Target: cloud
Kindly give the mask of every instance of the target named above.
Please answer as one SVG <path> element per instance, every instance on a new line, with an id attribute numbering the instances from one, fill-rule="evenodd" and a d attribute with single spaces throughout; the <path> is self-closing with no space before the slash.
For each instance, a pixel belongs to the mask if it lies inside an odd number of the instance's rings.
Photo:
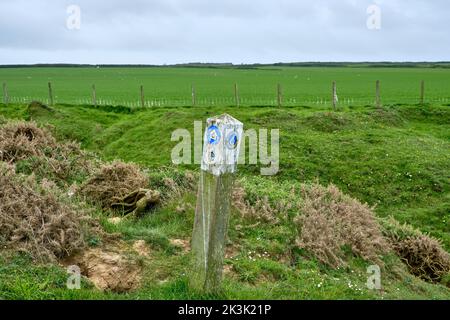
<path id="1" fill-rule="evenodd" d="M 310 1 L 288 0 L 130 0 L 126 1 L 112 0 L 74 0 L 70 1 L 42 0 L 31 1 L 19 0 L 3 0 L 0 4 L 0 64 L 25 63 L 137 63 L 158 64 L 196 61 L 207 62 L 230 62 L 239 63 L 293 61 L 375 61 L 450 60 L 450 34 L 446 25 L 450 10 L 450 4 L 443 0 L 428 1 L 414 0 L 345 0 L 341 1 L 325 0 Z M 381 30 L 370 30 L 366 28 L 367 7 L 375 3 L 381 8 Z M 70 30 L 66 28 L 67 7 L 74 4 L 81 8 L 81 30 Z"/>

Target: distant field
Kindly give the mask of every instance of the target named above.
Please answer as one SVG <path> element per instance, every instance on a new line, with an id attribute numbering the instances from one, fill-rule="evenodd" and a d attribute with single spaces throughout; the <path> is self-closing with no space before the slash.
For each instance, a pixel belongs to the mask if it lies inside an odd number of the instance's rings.
<path id="1" fill-rule="evenodd" d="M 146 106 L 187 106 L 192 104 L 191 93 L 191 85 L 196 86 L 197 104 L 206 106 L 213 105 L 235 105 L 234 84 L 238 83 L 241 105 L 276 105 L 277 84 L 281 83 L 283 90 L 283 101 L 285 105 L 322 105 L 330 103 L 332 81 L 337 81 L 339 103 L 345 105 L 365 105 L 374 103 L 375 81 L 381 80 L 382 103 L 389 104 L 401 103 L 408 104 L 415 104 L 419 102 L 421 80 L 425 80 L 426 86 L 425 102 L 434 103 L 450 103 L 450 69 L 430 68 L 372 68 L 350 67 L 268 67 L 243 69 L 233 68 L 190 68 L 184 67 L 118 68 L 43 68 L 0 68 L 0 82 L 6 82 L 11 102 L 24 102 L 34 99 L 48 101 L 47 81 L 52 83 L 56 103 L 91 104 L 91 85 L 96 84 L 98 104 L 139 106 L 140 97 L 139 86 L 144 85 Z"/>

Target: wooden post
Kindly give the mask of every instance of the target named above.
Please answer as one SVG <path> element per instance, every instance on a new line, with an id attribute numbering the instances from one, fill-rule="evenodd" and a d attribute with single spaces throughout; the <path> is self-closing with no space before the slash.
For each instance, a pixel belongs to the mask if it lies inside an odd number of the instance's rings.
<path id="1" fill-rule="evenodd" d="M 333 81 L 332 86 L 332 98 L 333 110 L 336 110 L 337 106 L 337 94 L 336 81 Z"/>
<path id="2" fill-rule="evenodd" d="M 199 185 L 192 241 L 192 251 L 194 255 L 194 267 L 191 272 L 190 283 L 193 288 L 208 293 L 213 293 L 219 290 L 222 277 L 224 253 L 226 245 L 226 238 L 230 211 L 232 191 L 240 148 L 240 144 L 243 130 L 243 124 L 229 115 L 224 115 L 208 119 L 204 139 L 203 152 Z"/>
<path id="3" fill-rule="evenodd" d="M 283 100 L 282 93 L 282 88 L 281 84 L 278 84 L 277 89 L 277 97 L 278 107 L 282 107 Z"/>
<path id="4" fill-rule="evenodd" d="M 5 81 L 3 84 L 3 102 L 6 106 L 8 104 L 9 100 L 7 88 L 7 85 Z"/>
<path id="5" fill-rule="evenodd" d="M 53 106 L 53 95 L 51 82 L 48 82 L 48 89 L 49 101 L 49 105 L 52 106 Z"/>
<path id="6" fill-rule="evenodd" d="M 240 102 L 239 93 L 238 85 L 236 82 L 234 86 L 235 100 L 235 104 L 238 108 L 240 106 Z"/>
<path id="7" fill-rule="evenodd" d="M 195 87 L 193 84 L 191 87 L 192 102 L 192 106 L 195 106 L 196 104 L 196 94 Z"/>
<path id="8" fill-rule="evenodd" d="M 96 91 L 96 87 L 94 83 L 92 86 L 92 105 L 95 107 L 97 107 L 97 102 Z"/>
<path id="9" fill-rule="evenodd" d="M 142 84 L 140 87 L 140 91 L 141 107 L 144 108 L 145 108 L 145 103 L 144 88 Z"/>
<path id="10" fill-rule="evenodd" d="M 382 107 L 381 104 L 380 86 L 380 82 L 378 79 L 376 82 L 376 106 L 377 108 L 381 108 Z"/>
<path id="11" fill-rule="evenodd" d="M 420 100 L 420 104 L 422 104 L 423 106 L 425 99 L 425 82 L 423 79 L 421 82 L 421 87 Z"/>

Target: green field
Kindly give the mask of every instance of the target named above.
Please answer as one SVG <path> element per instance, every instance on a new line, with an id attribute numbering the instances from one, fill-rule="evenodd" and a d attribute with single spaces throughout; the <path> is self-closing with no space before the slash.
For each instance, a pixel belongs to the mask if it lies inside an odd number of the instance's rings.
<path id="1" fill-rule="evenodd" d="M 423 79 L 426 84 L 425 102 L 434 103 L 450 103 L 449 85 L 450 81 L 450 68 L 386 68 L 336 67 L 331 68 L 317 67 L 266 67 L 241 69 L 237 68 L 188 68 L 184 67 L 112 68 L 45 68 L 0 68 L 0 81 L 7 84 L 11 102 L 22 102 L 34 99 L 44 101 L 48 99 L 47 83 L 52 81 L 55 103 L 82 104 L 91 103 L 91 86 L 96 84 L 98 104 L 140 106 L 140 85 L 144 86 L 147 106 L 188 106 L 192 104 L 191 93 L 191 85 L 195 86 L 198 105 L 235 105 L 234 84 L 238 83 L 241 105 L 276 105 L 277 84 L 281 83 L 283 90 L 283 101 L 285 105 L 299 106 L 330 105 L 332 80 L 337 82 L 339 102 L 343 105 L 373 105 L 375 98 L 375 82 L 380 79 L 382 100 L 386 104 L 400 103 L 414 104 L 419 102 L 420 90 L 420 83 Z"/>
<path id="2" fill-rule="evenodd" d="M 448 101 L 450 97 L 450 70 L 425 68 L 265 68 L 258 70 L 245 69 L 181 68 L 29 68 L 0 69 L 0 79 L 7 82 L 11 97 L 19 97 L 27 103 L 32 98 L 46 99 L 48 81 L 52 82 L 57 102 L 52 111 L 33 114 L 32 119 L 42 126 L 48 125 L 59 141 L 75 140 L 81 143 L 82 148 L 96 153 L 101 160 L 110 161 L 116 159 L 140 164 L 147 170 L 153 187 L 159 186 L 162 178 L 169 177 L 176 181 L 185 170 L 200 171 L 197 165 L 175 167 L 171 163 L 171 150 L 178 143 L 170 141 L 172 132 L 181 127 L 193 132 L 193 123 L 226 112 L 244 123 L 245 129 L 280 128 L 280 172 L 274 177 L 260 177 L 258 165 L 243 165 L 239 167 L 238 181 L 248 191 L 251 201 L 256 197 L 266 197 L 272 205 L 289 196 L 291 187 L 304 183 L 334 184 L 345 193 L 374 207 L 378 219 L 392 217 L 440 240 L 445 250 L 450 251 L 450 113 Z M 224 279 L 223 290 L 216 295 L 206 296 L 193 291 L 188 287 L 189 257 L 176 251 L 169 243 L 169 239 L 189 239 L 192 232 L 196 195 L 193 189 L 176 197 L 162 207 L 140 219 L 129 220 L 114 226 L 106 220 L 112 214 L 93 207 L 94 214 L 106 231 L 119 233 L 129 243 L 144 239 L 152 249 L 151 259 L 143 260 L 144 272 L 141 287 L 135 291 L 123 294 L 97 291 L 89 281 L 83 281 L 82 290 L 69 291 L 65 288 L 67 273 L 60 265 L 34 264 L 27 255 L 0 253 L 0 299 L 442 299 L 450 299 L 450 278 L 441 283 L 430 283 L 413 276 L 395 254 L 383 256 L 382 292 L 366 288 L 368 262 L 351 254 L 347 257 L 348 267 L 333 269 L 295 251 L 288 259 L 284 259 L 294 240 L 290 221 L 257 224 L 243 219 L 235 209 L 230 222 L 229 241 L 235 248 L 235 258 L 224 261 L 233 272 Z M 26 103 L 0 104 L 0 121 L 30 119 Z M 127 106 L 127 102 L 139 100 L 139 84 L 145 85 L 147 99 L 166 99 L 167 106 L 142 109 Z M 330 111 L 329 98 L 333 79 L 337 81 L 340 98 L 354 99 L 354 103 L 343 103 L 336 112 Z M 95 82 L 98 96 L 118 102 L 122 107 L 91 106 L 89 89 Z M 277 82 L 283 85 L 285 97 L 299 100 L 284 108 L 273 107 Z M 199 97 L 215 99 L 215 105 L 190 106 L 190 85 L 194 83 Z M 380 110 L 374 107 L 372 95 L 378 78 L 382 84 L 384 107 Z M 238 108 L 233 105 L 233 85 L 239 83 L 242 98 L 249 100 Z M 426 104 L 418 105 L 420 82 L 426 80 Z M 189 207 L 184 214 L 177 213 L 177 207 L 184 204 Z M 328 99 L 328 103 L 316 104 L 318 99 Z M 25 161 L 17 171 L 29 164 Z"/>

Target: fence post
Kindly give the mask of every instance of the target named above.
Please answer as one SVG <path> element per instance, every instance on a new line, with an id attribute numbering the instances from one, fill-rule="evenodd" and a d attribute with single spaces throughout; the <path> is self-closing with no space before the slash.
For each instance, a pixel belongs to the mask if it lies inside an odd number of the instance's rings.
<path id="1" fill-rule="evenodd" d="M 204 139 L 203 152 L 197 201 L 192 240 L 192 249 L 194 256 L 194 267 L 191 272 L 190 283 L 194 289 L 209 293 L 217 292 L 220 287 L 222 277 L 224 253 L 226 245 L 226 237 L 230 212 L 232 191 L 240 148 L 240 144 L 243 130 L 243 124 L 229 115 L 225 114 L 218 117 L 208 119 Z"/>
<path id="2" fill-rule="evenodd" d="M 48 82 L 48 89 L 49 101 L 49 105 L 52 106 L 53 106 L 53 95 L 51 82 Z"/>
<path id="3" fill-rule="evenodd" d="M 140 87 L 140 91 L 141 107 L 143 108 L 145 107 L 145 103 L 144 88 L 142 84 Z"/>
<path id="4" fill-rule="evenodd" d="M 235 103 L 238 108 L 240 105 L 239 92 L 238 85 L 236 82 L 234 86 L 235 99 Z"/>
<path id="5" fill-rule="evenodd" d="M 196 104 L 196 94 L 195 87 L 193 84 L 191 87 L 192 102 L 192 106 L 195 106 Z"/>
<path id="6" fill-rule="evenodd" d="M 420 102 L 423 106 L 425 99 L 425 82 L 423 79 L 421 82 L 421 89 L 420 98 Z"/>
<path id="7" fill-rule="evenodd" d="M 337 104 L 337 94 L 336 81 L 333 81 L 332 86 L 332 99 L 333 109 L 336 110 Z"/>
<path id="8" fill-rule="evenodd" d="M 3 101 L 5 105 L 7 105 L 9 101 L 8 93 L 7 89 L 7 85 L 5 81 L 3 84 Z"/>
<path id="9" fill-rule="evenodd" d="M 380 82 L 378 79 L 376 82 L 376 106 L 377 108 L 381 108 L 381 103 L 380 86 Z"/>
<path id="10" fill-rule="evenodd" d="M 97 107 L 97 102 L 96 91 L 96 87 L 94 83 L 92 86 L 92 105 L 95 107 Z"/>
<path id="11" fill-rule="evenodd" d="M 278 84 L 277 89 L 277 93 L 278 107 L 282 107 L 282 89 L 281 84 Z"/>

